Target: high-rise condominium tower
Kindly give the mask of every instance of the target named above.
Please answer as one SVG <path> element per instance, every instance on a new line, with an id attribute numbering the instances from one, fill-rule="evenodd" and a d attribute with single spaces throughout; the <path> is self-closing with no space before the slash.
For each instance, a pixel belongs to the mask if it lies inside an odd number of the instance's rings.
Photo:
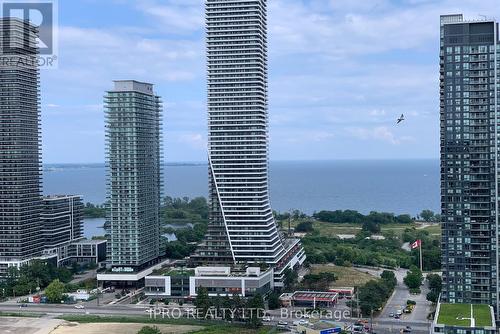
<path id="1" fill-rule="evenodd" d="M 40 129 L 39 88 L 39 70 L 36 60 L 38 49 L 36 44 L 37 28 L 24 21 L 13 18 L 2 18 L 0 22 L 0 276 L 10 264 L 18 266 L 33 257 L 40 255 L 43 247 L 40 217 L 42 208 L 41 185 Z"/>
<path id="2" fill-rule="evenodd" d="M 159 218 L 161 186 L 161 99 L 153 93 L 153 84 L 127 80 L 125 81 L 115 81 L 115 88 L 108 92 L 105 98 L 106 109 L 107 175 L 108 221 L 110 225 L 109 262 L 115 271 L 137 271 L 147 266 L 159 256 L 160 228 Z"/>
<path id="3" fill-rule="evenodd" d="M 206 238 L 194 258 L 197 262 L 206 264 L 265 263 L 278 266 L 292 247 L 291 243 L 300 248 L 297 240 L 290 242 L 282 240 L 275 222 L 270 204 L 268 185 L 268 112 L 267 89 L 267 17 L 266 0 L 206 0 L 207 47 L 208 63 L 208 109 L 209 191 L 210 223 Z"/>
<path id="4" fill-rule="evenodd" d="M 441 15 L 440 82 L 441 165 L 441 196 L 442 218 L 443 286 L 442 300 L 454 303 L 485 303 L 498 307 L 499 244 L 498 197 L 499 107 L 498 108 L 500 54 L 497 22 L 490 20 L 465 21 L 462 15 Z"/>

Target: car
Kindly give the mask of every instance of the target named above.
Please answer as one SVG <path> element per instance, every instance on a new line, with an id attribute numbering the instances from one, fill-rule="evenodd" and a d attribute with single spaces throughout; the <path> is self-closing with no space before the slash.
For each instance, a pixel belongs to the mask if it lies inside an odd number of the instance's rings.
<path id="1" fill-rule="evenodd" d="M 76 307 L 74 308 L 79 309 L 85 309 L 85 306 L 81 304 L 79 304 L 74 306 Z"/>
<path id="2" fill-rule="evenodd" d="M 23 303 L 18 307 L 21 308 L 27 307 L 29 306 L 25 303 Z"/>
<path id="3" fill-rule="evenodd" d="M 390 316 L 391 318 L 395 316 L 395 314 L 396 313 L 392 312 L 389 314 L 389 318 Z"/>
<path id="4" fill-rule="evenodd" d="M 402 313 L 402 310 L 397 310 L 396 314 L 398 315 L 402 315 L 403 311 Z"/>
<path id="5" fill-rule="evenodd" d="M 262 321 L 266 322 L 270 322 L 271 321 L 271 317 L 269 316 L 264 316 L 262 319 Z"/>
<path id="6" fill-rule="evenodd" d="M 406 328 L 404 328 L 400 331 L 403 333 L 411 333 L 412 331 L 413 330 Z"/>
<path id="7" fill-rule="evenodd" d="M 279 320 L 278 325 L 286 326 L 289 324 L 285 321 L 280 321 Z"/>
<path id="8" fill-rule="evenodd" d="M 400 319 L 402 317 L 398 314 L 397 314 L 393 317 L 396 319 Z"/>
<path id="9" fill-rule="evenodd" d="M 410 326 L 406 326 L 405 328 L 411 330 L 412 328 Z"/>
<path id="10" fill-rule="evenodd" d="M 355 324 L 353 327 L 353 331 L 358 333 L 362 333 L 364 330 L 364 326 L 359 324 Z"/>

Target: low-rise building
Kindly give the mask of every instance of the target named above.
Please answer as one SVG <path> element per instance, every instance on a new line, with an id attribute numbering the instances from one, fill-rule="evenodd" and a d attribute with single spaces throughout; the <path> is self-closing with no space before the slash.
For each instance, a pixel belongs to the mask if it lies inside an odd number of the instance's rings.
<path id="1" fill-rule="evenodd" d="M 55 248 L 73 241 L 83 239 L 83 202 L 81 196 L 71 195 L 52 195 L 43 198 L 43 208 L 41 216 L 42 224 L 42 232 L 44 239 L 44 244 L 45 248 Z"/>
<path id="2" fill-rule="evenodd" d="M 280 301 L 282 305 L 286 307 L 297 306 L 309 306 L 315 308 L 319 306 L 332 307 L 336 305 L 338 301 L 339 294 L 336 292 L 314 291 L 296 291 L 292 293 L 283 293 L 280 297 Z"/>
<path id="3" fill-rule="evenodd" d="M 491 306 L 482 304 L 453 304 L 439 303 L 437 307 L 431 333 L 448 334 L 492 334 L 496 333 L 496 325 L 495 325 L 493 309 Z"/>
<path id="4" fill-rule="evenodd" d="M 173 298 L 185 297 L 187 298 L 196 296 L 199 288 L 203 287 L 207 289 L 210 296 L 231 296 L 236 294 L 245 297 L 249 297 L 258 293 L 265 294 L 275 288 L 273 279 L 274 275 L 273 269 L 262 270 L 258 267 L 249 267 L 241 269 L 236 269 L 229 267 L 197 267 L 193 269 L 169 269 L 149 275 L 145 278 L 145 295 L 150 296 Z"/>
<path id="5" fill-rule="evenodd" d="M 68 265 L 75 262 L 82 264 L 86 264 L 93 263 L 98 264 L 106 260 L 106 255 L 107 240 L 94 240 L 80 239 L 75 241 L 66 243 L 54 248 L 45 249 L 43 254 L 56 256 L 58 266 L 64 265 Z"/>
<path id="6" fill-rule="evenodd" d="M 44 240 L 44 247 L 43 254 L 46 256 L 57 257 L 57 266 L 70 264 L 74 262 L 81 263 L 93 263 L 97 264 L 106 260 L 106 240 L 86 240 L 83 236 L 83 202 L 81 196 L 73 195 L 51 195 L 43 198 L 43 208 L 41 216 Z"/>

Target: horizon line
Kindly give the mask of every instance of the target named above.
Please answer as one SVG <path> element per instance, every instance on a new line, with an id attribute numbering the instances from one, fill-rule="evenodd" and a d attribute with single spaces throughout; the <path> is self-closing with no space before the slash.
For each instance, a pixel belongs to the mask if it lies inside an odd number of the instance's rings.
<path id="1" fill-rule="evenodd" d="M 349 158 L 327 159 L 298 159 L 294 160 L 290 159 L 283 159 L 269 160 L 269 162 L 324 162 L 347 161 L 410 161 L 435 160 L 437 161 L 441 159 L 438 157 L 430 158 L 432 157 L 423 157 L 421 158 L 378 158 L 380 159 L 372 158 Z M 208 161 L 200 160 L 181 160 L 177 161 L 164 161 L 161 163 L 165 165 L 178 164 L 208 164 Z M 73 165 L 96 164 L 106 164 L 105 160 L 98 162 L 43 162 L 42 165 L 69 164 Z"/>

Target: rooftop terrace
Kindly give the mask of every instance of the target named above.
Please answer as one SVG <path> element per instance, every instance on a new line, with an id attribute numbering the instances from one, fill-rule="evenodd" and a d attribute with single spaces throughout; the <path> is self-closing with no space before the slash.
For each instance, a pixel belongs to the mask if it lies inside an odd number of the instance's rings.
<path id="1" fill-rule="evenodd" d="M 439 311 L 437 315 L 437 324 L 450 326 L 469 327 L 487 327 L 494 326 L 493 322 L 491 309 L 489 305 L 454 304 L 440 304 Z"/>

